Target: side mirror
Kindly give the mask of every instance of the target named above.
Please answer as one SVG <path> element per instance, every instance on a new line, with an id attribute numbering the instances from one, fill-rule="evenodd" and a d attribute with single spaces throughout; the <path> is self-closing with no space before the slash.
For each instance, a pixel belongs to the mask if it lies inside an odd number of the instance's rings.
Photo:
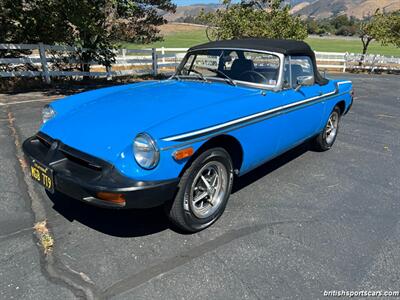
<path id="1" fill-rule="evenodd" d="M 295 89 L 295 91 L 297 91 L 303 86 L 310 86 L 314 84 L 314 77 L 312 76 L 299 76 L 297 79 L 297 85 Z"/>

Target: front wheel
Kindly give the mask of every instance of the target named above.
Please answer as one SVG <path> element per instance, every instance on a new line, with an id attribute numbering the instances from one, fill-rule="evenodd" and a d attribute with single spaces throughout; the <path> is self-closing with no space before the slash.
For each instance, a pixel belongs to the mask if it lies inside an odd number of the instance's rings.
<path id="1" fill-rule="evenodd" d="M 166 205 L 166 211 L 169 219 L 181 229 L 190 232 L 197 232 L 209 226 L 217 220 L 222 214 L 224 210 L 231 192 L 233 181 L 233 166 L 230 156 L 224 148 L 214 148 L 206 151 L 198 156 L 184 173 L 179 184 L 179 189 L 174 200 Z"/>
<path id="2" fill-rule="evenodd" d="M 336 139 L 338 133 L 339 127 L 339 123 L 341 116 L 341 112 L 340 107 L 336 106 L 331 113 L 325 126 L 321 133 L 315 138 L 314 146 L 315 150 L 320 151 L 325 151 L 330 149 L 333 145 Z"/>

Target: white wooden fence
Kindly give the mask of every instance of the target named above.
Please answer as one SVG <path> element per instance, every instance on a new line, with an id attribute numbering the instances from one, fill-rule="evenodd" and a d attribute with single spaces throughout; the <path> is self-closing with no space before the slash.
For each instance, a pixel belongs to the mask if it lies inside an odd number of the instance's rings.
<path id="1" fill-rule="evenodd" d="M 75 47 L 56 45 L 45 45 L 41 43 L 38 44 L 0 44 L 0 57 L 1 57 L 1 51 L 8 51 L 12 50 L 17 51 L 30 50 L 31 55 L 20 55 L 20 57 L 15 57 L 0 58 L 0 73 L 0 77 L 36 77 L 40 76 L 49 84 L 52 77 L 74 76 L 78 77 L 82 76 L 105 77 L 147 74 L 172 73 L 183 57 L 188 48 L 165 48 L 139 49 L 118 49 L 115 61 L 109 68 L 104 68 L 95 61 L 87 63 L 90 65 L 90 72 L 57 70 L 57 66 L 56 62 L 62 58 L 64 62 L 71 64 L 80 64 L 70 53 L 75 53 L 85 51 L 85 49 L 79 49 Z M 361 69 L 372 71 L 379 70 L 385 70 L 400 71 L 400 57 L 388 57 L 377 55 L 365 55 L 362 66 L 358 66 L 362 55 L 358 54 L 329 52 L 316 52 L 317 64 L 319 69 L 324 70 L 333 70 L 343 72 L 348 70 Z M 36 70 L 31 71 L 27 71 L 25 67 L 28 64 Z M 58 52 L 58 59 L 53 54 Z"/>

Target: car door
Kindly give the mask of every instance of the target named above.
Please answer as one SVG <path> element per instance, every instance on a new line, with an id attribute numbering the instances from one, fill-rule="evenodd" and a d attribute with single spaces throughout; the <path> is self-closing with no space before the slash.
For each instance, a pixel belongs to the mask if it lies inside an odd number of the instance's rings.
<path id="1" fill-rule="evenodd" d="M 276 156 L 280 133 L 281 121 L 279 117 L 264 118 L 263 114 L 267 113 L 275 108 L 280 99 L 280 92 L 273 91 L 273 87 L 277 85 L 281 63 L 281 59 L 276 54 L 248 51 L 235 51 L 237 55 L 236 58 L 230 53 L 229 65 L 224 67 L 224 72 L 228 71 L 230 76 L 236 80 L 256 85 L 264 84 L 269 86 L 268 90 L 259 88 L 259 86 L 252 86 L 232 87 L 233 89 L 244 88 L 249 92 L 248 96 L 235 99 L 235 111 L 247 119 L 245 125 L 229 133 L 241 142 L 244 154 L 241 171 L 241 175 Z"/>
<path id="2" fill-rule="evenodd" d="M 285 108 L 280 118 L 282 118 L 282 127 L 278 149 L 281 152 L 293 147 L 316 134 L 320 127 L 325 106 L 324 102 L 318 101 L 328 91 L 325 91 L 326 87 L 319 85 L 315 83 L 313 64 L 311 58 L 307 56 L 292 56 L 286 58 L 285 65 L 285 71 L 284 75 L 285 87 L 282 92 L 282 96 L 280 105 Z M 307 77 L 312 77 L 312 84 L 298 87 L 298 80 Z"/>

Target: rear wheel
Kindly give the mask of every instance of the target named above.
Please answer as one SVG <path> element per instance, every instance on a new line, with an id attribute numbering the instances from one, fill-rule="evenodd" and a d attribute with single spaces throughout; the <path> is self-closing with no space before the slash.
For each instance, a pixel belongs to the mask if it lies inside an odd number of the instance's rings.
<path id="1" fill-rule="evenodd" d="M 204 152 L 195 159 L 190 166 L 184 173 L 180 181 L 178 193 L 173 201 L 167 204 L 166 209 L 169 219 L 181 229 L 185 231 L 192 232 L 199 231 L 209 226 L 217 220 L 222 214 L 224 210 L 231 192 L 233 180 L 233 167 L 231 159 L 226 150 L 222 148 L 213 148 Z"/>
<path id="2" fill-rule="evenodd" d="M 341 112 L 340 107 L 336 106 L 331 113 L 325 126 L 321 133 L 315 138 L 314 146 L 317 151 L 325 151 L 330 149 L 333 145 L 336 139 L 338 133 L 339 127 L 339 123 L 341 116 Z"/>

